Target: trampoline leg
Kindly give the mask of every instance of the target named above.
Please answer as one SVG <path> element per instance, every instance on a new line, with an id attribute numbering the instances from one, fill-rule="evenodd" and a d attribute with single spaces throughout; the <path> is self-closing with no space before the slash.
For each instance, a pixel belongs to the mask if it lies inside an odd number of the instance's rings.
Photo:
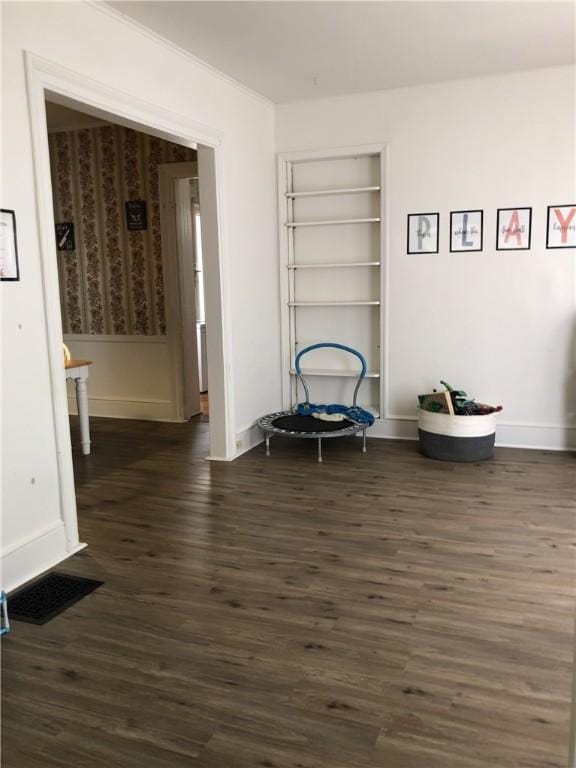
<path id="1" fill-rule="evenodd" d="M 366 443 L 366 429 L 364 429 L 363 432 L 363 440 L 362 451 L 364 454 L 367 450 Z"/>
<path id="2" fill-rule="evenodd" d="M 266 456 L 270 456 L 270 437 L 267 433 L 265 437 L 266 449 Z"/>
<path id="3" fill-rule="evenodd" d="M 323 461 L 322 454 L 322 447 L 321 438 L 318 438 L 318 462 L 322 463 L 321 462 Z"/>

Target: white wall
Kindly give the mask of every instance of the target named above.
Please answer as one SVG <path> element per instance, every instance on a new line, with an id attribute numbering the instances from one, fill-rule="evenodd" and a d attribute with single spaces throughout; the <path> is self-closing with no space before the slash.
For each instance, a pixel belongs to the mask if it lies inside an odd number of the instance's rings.
<path id="1" fill-rule="evenodd" d="M 574 179 L 574 69 L 555 68 L 524 73 L 283 105 L 276 110 L 277 151 L 286 151 L 389 142 L 389 184 L 388 387 L 387 418 L 380 427 L 381 435 L 415 435 L 414 413 L 416 393 L 430 391 L 443 378 L 483 401 L 504 404 L 498 435 L 499 443 L 556 448 L 576 445 L 575 296 L 574 250 L 545 250 L 546 205 L 576 203 Z M 495 251 L 497 207 L 533 206 L 532 250 L 525 252 Z M 449 211 L 484 208 L 485 236 L 483 253 L 450 254 L 448 243 Z M 406 255 L 406 217 L 409 212 L 441 212 L 439 255 Z"/>
<path id="2" fill-rule="evenodd" d="M 87 77 L 222 132 L 223 141 L 224 201 L 232 326 L 232 367 L 236 429 L 241 436 L 261 413 L 275 409 L 280 403 L 280 372 L 274 146 L 272 105 L 142 32 L 87 3 L 3 3 L 2 162 L 2 206 L 17 211 L 21 282 L 1 284 L 3 345 L 2 377 L 3 391 L 3 585 L 12 587 L 66 556 L 56 461 L 55 429 L 52 416 L 45 318 L 42 295 L 41 267 L 24 62 L 26 50 Z"/>

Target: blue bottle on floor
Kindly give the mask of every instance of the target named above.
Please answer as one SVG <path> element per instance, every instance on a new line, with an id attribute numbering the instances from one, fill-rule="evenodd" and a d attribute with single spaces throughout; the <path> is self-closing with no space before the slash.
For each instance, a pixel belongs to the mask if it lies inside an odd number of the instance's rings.
<path id="1" fill-rule="evenodd" d="M 0 636 L 6 634 L 10 632 L 10 626 L 8 614 L 7 596 L 5 591 L 0 591 L 0 613 L 1 617 L 0 630 Z"/>

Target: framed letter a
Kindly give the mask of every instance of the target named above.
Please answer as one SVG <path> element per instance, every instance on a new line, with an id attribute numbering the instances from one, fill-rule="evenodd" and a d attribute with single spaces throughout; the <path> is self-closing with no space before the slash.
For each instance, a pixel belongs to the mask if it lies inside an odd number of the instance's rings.
<path id="1" fill-rule="evenodd" d="M 497 235 L 496 250 L 526 250 L 530 249 L 531 239 L 531 226 L 532 208 L 527 207 L 525 208 L 511 208 L 497 209 Z"/>

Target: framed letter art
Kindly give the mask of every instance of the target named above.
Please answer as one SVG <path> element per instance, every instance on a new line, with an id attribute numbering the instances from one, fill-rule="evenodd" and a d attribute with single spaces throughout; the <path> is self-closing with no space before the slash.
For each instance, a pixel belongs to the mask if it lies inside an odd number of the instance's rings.
<path id="1" fill-rule="evenodd" d="M 15 212 L 12 210 L 0 209 L 0 280 L 5 281 L 19 281 L 19 274 Z"/>
<path id="2" fill-rule="evenodd" d="M 497 209 L 497 235 L 496 250 L 526 250 L 530 249 L 531 239 L 531 228 L 532 208 L 526 207 L 524 208 L 509 208 Z"/>
<path id="3" fill-rule="evenodd" d="M 576 247 L 576 205 L 559 205 L 555 206 L 548 206 L 547 213 L 547 229 L 546 246 L 548 249 L 555 248 L 572 248 Z"/>
<path id="4" fill-rule="evenodd" d="M 473 251 L 482 251 L 483 247 L 483 210 L 470 210 L 468 211 L 454 211 L 450 213 L 450 252 Z"/>
<path id="5" fill-rule="evenodd" d="M 408 214 L 407 237 L 407 254 L 428 253 L 438 253 L 439 233 L 439 213 L 419 213 L 417 214 Z"/>

